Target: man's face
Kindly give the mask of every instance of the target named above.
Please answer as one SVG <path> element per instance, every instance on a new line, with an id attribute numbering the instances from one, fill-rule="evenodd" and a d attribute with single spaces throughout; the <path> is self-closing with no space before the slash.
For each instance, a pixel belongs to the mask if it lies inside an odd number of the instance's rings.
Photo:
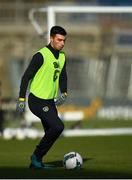
<path id="1" fill-rule="evenodd" d="M 56 36 L 51 36 L 50 38 L 51 46 L 56 50 L 62 50 L 65 44 L 66 36 L 58 34 L 54 35 Z"/>

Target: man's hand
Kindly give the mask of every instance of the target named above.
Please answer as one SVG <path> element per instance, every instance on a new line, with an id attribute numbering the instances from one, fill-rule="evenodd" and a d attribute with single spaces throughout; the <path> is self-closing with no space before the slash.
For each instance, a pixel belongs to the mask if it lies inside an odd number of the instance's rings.
<path id="1" fill-rule="evenodd" d="M 67 97 L 67 93 L 62 93 L 55 101 L 55 105 L 58 106 L 62 105 L 65 101 Z"/>
<path id="2" fill-rule="evenodd" d="M 25 98 L 19 98 L 17 102 L 16 109 L 17 112 L 20 113 L 24 112 L 25 110 L 25 104 L 26 106 L 25 102 Z"/>

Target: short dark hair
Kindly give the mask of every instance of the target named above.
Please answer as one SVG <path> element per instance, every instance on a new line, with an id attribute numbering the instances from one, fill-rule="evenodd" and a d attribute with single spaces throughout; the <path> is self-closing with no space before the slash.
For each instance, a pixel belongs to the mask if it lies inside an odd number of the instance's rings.
<path id="1" fill-rule="evenodd" d="M 54 36 L 54 35 L 58 34 L 66 36 L 67 34 L 66 30 L 62 27 L 60 26 L 53 26 L 50 31 L 50 36 Z"/>

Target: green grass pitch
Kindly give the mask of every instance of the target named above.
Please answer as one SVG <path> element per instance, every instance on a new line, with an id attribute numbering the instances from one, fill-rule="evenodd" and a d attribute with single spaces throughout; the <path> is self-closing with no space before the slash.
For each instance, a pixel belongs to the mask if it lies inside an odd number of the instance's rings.
<path id="1" fill-rule="evenodd" d="M 97 178 L 132 178 L 132 136 L 99 136 L 97 137 L 72 137 L 68 138 L 60 137 L 57 141 L 53 146 L 45 158 L 45 162 L 55 164 L 56 168 L 53 170 L 32 170 L 28 168 L 30 161 L 30 156 L 34 148 L 39 141 L 39 139 L 33 140 L 28 139 L 20 141 L 14 139 L 10 140 L 6 140 L 0 139 L 0 178 L 29 178 L 33 179 L 46 178 L 60 178 L 58 179 L 65 178 Z M 78 170 L 65 170 L 62 165 L 63 154 L 70 152 L 71 151 L 75 151 L 79 152 L 82 156 L 84 161 L 82 169 Z"/>

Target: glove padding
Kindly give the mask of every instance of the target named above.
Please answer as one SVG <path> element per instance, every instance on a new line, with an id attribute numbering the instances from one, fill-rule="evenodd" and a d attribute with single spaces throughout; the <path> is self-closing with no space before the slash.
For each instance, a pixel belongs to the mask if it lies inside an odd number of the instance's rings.
<path id="1" fill-rule="evenodd" d="M 59 96 L 58 97 L 55 101 L 55 105 L 58 106 L 62 105 L 66 100 L 67 96 L 67 93 L 63 93 Z"/>
<path id="2" fill-rule="evenodd" d="M 25 105 L 26 107 L 25 100 L 21 100 L 21 98 L 19 98 L 17 102 L 16 108 L 16 112 L 21 113 L 25 111 Z"/>

